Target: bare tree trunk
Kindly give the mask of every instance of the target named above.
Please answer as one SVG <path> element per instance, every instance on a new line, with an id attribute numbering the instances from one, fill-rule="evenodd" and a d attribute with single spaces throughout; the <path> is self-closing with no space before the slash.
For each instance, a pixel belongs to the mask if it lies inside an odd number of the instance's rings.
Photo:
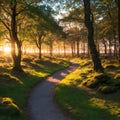
<path id="1" fill-rule="evenodd" d="M 101 64 L 101 59 L 100 61 L 98 50 L 97 52 L 96 46 L 94 40 L 94 35 L 93 20 L 93 15 L 91 13 L 90 4 L 90 0 L 84 0 L 85 14 L 85 24 L 88 30 L 88 42 L 90 49 L 90 51 L 92 59 L 94 66 L 94 70 L 97 72 L 104 72 L 103 68 Z"/>

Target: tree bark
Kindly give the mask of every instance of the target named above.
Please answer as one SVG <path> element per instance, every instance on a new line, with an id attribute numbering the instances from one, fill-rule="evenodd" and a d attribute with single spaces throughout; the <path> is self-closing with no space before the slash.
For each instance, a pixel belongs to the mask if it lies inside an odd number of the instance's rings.
<path id="1" fill-rule="evenodd" d="M 89 46 L 92 59 L 94 66 L 94 70 L 97 72 L 104 72 L 103 68 L 101 64 L 101 59 L 100 61 L 98 50 L 97 52 L 96 46 L 94 40 L 94 35 L 93 20 L 93 15 L 91 13 L 90 4 L 90 0 L 84 0 L 84 6 L 85 10 L 84 8 L 85 12 L 85 24 L 88 30 L 88 42 Z"/>
<path id="2" fill-rule="evenodd" d="M 114 56 L 116 60 L 117 58 L 117 40 L 116 35 L 115 24 L 112 16 L 110 10 L 108 6 L 108 14 L 111 21 L 112 29 L 113 38 L 114 42 Z"/>
<path id="3" fill-rule="evenodd" d="M 118 49 L 119 52 L 118 57 L 119 65 L 120 63 L 120 3 L 119 5 L 120 0 L 116 0 L 116 2 L 118 9 L 118 36 L 119 48 L 118 47 L 119 51 Z"/>
<path id="4" fill-rule="evenodd" d="M 50 52 L 50 56 L 53 56 L 53 42 L 52 44 L 51 42 L 49 47 L 51 48 L 49 48 Z"/>
<path id="5" fill-rule="evenodd" d="M 104 50 L 104 54 L 107 55 L 107 47 L 106 42 L 103 36 L 103 40 Z"/>
<path id="6" fill-rule="evenodd" d="M 79 57 L 79 39 L 75 42 L 77 42 L 77 57 Z"/>
<path id="7" fill-rule="evenodd" d="M 64 57 L 66 57 L 66 43 L 64 38 Z"/>
<path id="8" fill-rule="evenodd" d="M 39 59 L 43 58 L 42 57 L 42 50 L 41 52 L 42 48 L 41 50 L 42 44 L 42 35 L 40 36 L 39 34 L 38 43 L 39 55 Z"/>
<path id="9" fill-rule="evenodd" d="M 118 34 L 119 46 L 119 60 L 118 58 L 120 64 L 120 4 L 118 4 Z"/>
<path id="10" fill-rule="evenodd" d="M 13 60 L 13 69 L 12 70 L 16 72 L 16 71 L 19 72 L 23 72 L 21 65 L 21 57 L 22 53 L 21 48 L 21 44 L 19 40 L 18 41 L 17 30 L 16 13 L 16 10 L 17 4 L 16 0 L 14 0 L 14 4 L 12 8 L 11 7 L 12 12 L 11 19 L 11 36 L 10 34 L 11 38 L 11 42 L 12 50 L 11 52 Z"/>

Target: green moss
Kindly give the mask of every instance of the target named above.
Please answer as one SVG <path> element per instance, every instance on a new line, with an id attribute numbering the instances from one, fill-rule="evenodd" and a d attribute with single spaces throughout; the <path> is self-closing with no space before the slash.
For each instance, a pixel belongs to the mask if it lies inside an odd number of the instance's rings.
<path id="1" fill-rule="evenodd" d="M 56 99 L 61 108 L 66 111 L 76 120 L 120 120 L 120 109 L 119 96 L 118 98 L 119 93 L 114 91 L 116 91 L 119 89 L 118 86 L 119 80 L 117 79 L 113 79 L 113 77 L 111 74 L 105 73 L 107 74 L 100 73 L 96 73 L 92 71 L 91 64 L 85 65 L 87 62 L 87 60 L 82 60 L 76 60 L 80 62 L 80 67 L 74 72 L 69 75 L 64 79 L 63 79 L 57 87 L 56 89 L 55 96 Z M 92 88 L 96 88 L 92 90 L 87 88 L 88 87 L 83 87 L 83 84 Z M 101 92 L 106 94 L 102 94 L 98 93 L 100 92 L 102 91 L 104 92 Z M 102 90 L 98 92 L 95 92 L 99 90 L 97 89 Z M 117 71 L 113 71 L 115 75 L 115 73 Z M 111 93 L 112 94 L 107 94 L 107 93 Z M 117 98 L 117 102 L 116 100 Z"/>
<path id="2" fill-rule="evenodd" d="M 107 64 L 106 66 L 105 64 L 105 69 L 115 69 L 119 66 L 117 66 L 113 64 Z"/>
<path id="3" fill-rule="evenodd" d="M 21 111 L 17 105 L 15 104 L 11 98 L 5 98 L 7 97 L 3 98 L 0 98 L 0 113 L 1 115 L 12 116 L 16 116 L 20 115 Z"/>
<path id="4" fill-rule="evenodd" d="M 99 81 L 95 79 L 89 79 L 88 77 L 88 79 L 82 82 L 82 84 L 90 88 L 95 88 L 99 85 Z"/>
<path id="5" fill-rule="evenodd" d="M 20 80 L 16 77 L 4 72 L 5 73 L 1 72 L 3 73 L 0 73 L 0 86 L 2 87 L 12 85 L 22 84 L 22 81 Z"/>
<path id="6" fill-rule="evenodd" d="M 114 78 L 116 79 L 120 79 L 120 73 L 116 74 Z"/>
<path id="7" fill-rule="evenodd" d="M 112 93 L 117 91 L 118 87 L 114 86 L 102 85 L 104 86 L 100 86 L 98 89 L 99 92 L 106 94 Z"/>
<path id="8" fill-rule="evenodd" d="M 81 83 L 84 85 L 91 88 L 95 88 L 102 84 L 106 83 L 107 81 L 111 79 L 109 76 L 103 73 L 93 73 L 92 75 L 88 76 L 88 79 L 86 79 Z"/>
<path id="9" fill-rule="evenodd" d="M 24 73 L 11 73 L 10 68 L 11 70 L 11 64 L 5 63 L 3 64 L 7 64 L 9 65 L 7 68 L 2 66 L 2 68 L 0 65 L 0 71 L 2 71 L 2 73 L 0 75 L 0 91 L 1 101 L 4 101 L 6 98 L 6 102 L 1 102 L 0 107 L 0 120 L 25 120 L 27 119 L 24 114 L 22 109 L 19 108 L 23 108 L 26 104 L 26 99 L 28 96 L 30 89 L 36 85 L 38 83 L 43 80 L 43 78 L 47 76 L 60 69 L 62 69 L 68 66 L 69 64 L 69 62 L 61 59 L 55 58 L 53 60 L 48 58 L 39 62 L 35 62 L 34 60 L 35 56 L 33 58 L 33 56 L 31 57 L 25 57 L 26 60 L 22 61 L 23 69 L 24 69 Z M 5 97 L 9 97 L 11 99 L 9 99 Z M 22 114 L 18 115 L 16 115 L 20 113 Z M 2 99 L 3 97 L 4 99 L 4 100 Z M 64 62 L 61 62 L 62 61 Z"/>

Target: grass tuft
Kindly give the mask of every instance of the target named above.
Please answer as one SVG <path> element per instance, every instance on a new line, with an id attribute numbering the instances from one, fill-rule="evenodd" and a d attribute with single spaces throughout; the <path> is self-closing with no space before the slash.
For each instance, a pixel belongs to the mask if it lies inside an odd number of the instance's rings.
<path id="1" fill-rule="evenodd" d="M 14 103 L 12 99 L 7 97 L 1 98 L 0 96 L 0 113 L 2 116 L 6 115 L 4 116 L 9 116 L 14 117 L 20 115 L 21 111 L 18 106 Z"/>

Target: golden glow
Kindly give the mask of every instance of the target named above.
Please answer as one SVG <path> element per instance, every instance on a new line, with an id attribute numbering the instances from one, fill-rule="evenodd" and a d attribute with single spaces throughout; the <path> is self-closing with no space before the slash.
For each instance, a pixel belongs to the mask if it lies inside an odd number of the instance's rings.
<path id="1" fill-rule="evenodd" d="M 5 46 L 4 49 L 5 54 L 6 53 L 10 53 L 11 52 L 11 48 L 9 46 Z"/>

